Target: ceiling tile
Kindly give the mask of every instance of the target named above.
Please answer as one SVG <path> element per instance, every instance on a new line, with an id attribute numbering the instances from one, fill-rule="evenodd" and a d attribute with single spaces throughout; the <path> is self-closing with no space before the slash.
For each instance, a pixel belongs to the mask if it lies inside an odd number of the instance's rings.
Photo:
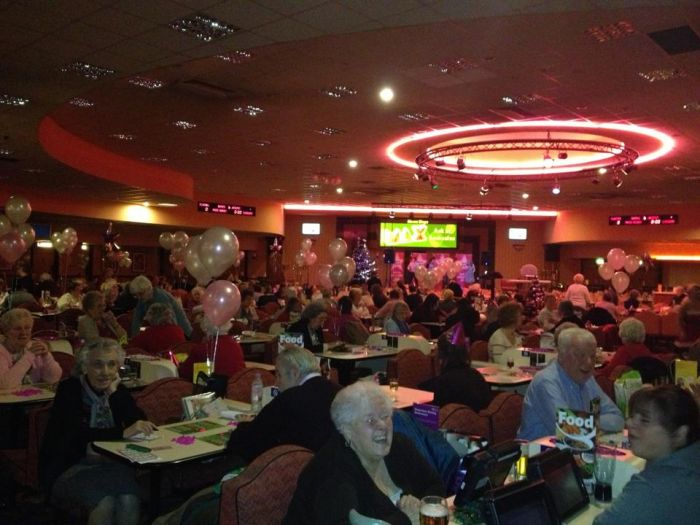
<path id="1" fill-rule="evenodd" d="M 136 35 L 150 30 L 157 26 L 154 23 L 113 8 L 107 8 L 82 18 L 82 22 L 90 25 L 124 35 Z"/>
<path id="2" fill-rule="evenodd" d="M 94 49 L 100 49 L 115 44 L 123 39 L 123 35 L 115 33 L 80 22 L 74 22 L 63 28 L 52 35 L 65 40 L 90 47 Z"/>
<path id="3" fill-rule="evenodd" d="M 327 0 L 299 0 L 291 1 L 269 0 L 255 0 L 257 4 L 287 15 L 291 15 L 302 12 L 327 2 Z"/>
<path id="4" fill-rule="evenodd" d="M 149 0 L 144 2 L 143 0 L 120 0 L 112 6 L 118 9 L 154 23 L 159 24 L 168 25 L 175 20 L 193 14 L 196 10 L 176 3 L 168 0 Z"/>
<path id="5" fill-rule="evenodd" d="M 323 34 L 318 30 L 289 18 L 285 18 L 257 28 L 254 32 L 257 34 L 270 39 L 276 42 L 281 42 L 308 39 Z"/>
<path id="6" fill-rule="evenodd" d="M 177 52 L 183 52 L 201 46 L 203 41 L 183 33 L 174 30 L 170 28 L 162 27 L 157 27 L 135 37 L 136 41 L 146 42 L 155 46 Z"/>
<path id="7" fill-rule="evenodd" d="M 251 1 L 243 0 L 232 2 L 227 2 L 214 6 L 207 10 L 207 13 L 237 27 L 245 29 L 251 29 L 280 19 L 283 15 L 280 13 L 258 5 Z"/>
<path id="8" fill-rule="evenodd" d="M 367 21 L 368 17 L 358 12 L 349 9 L 341 5 L 331 3 L 327 3 L 297 14 L 293 16 L 294 19 L 317 29 L 323 33 L 336 33 L 349 31 L 351 27 L 359 26 Z"/>

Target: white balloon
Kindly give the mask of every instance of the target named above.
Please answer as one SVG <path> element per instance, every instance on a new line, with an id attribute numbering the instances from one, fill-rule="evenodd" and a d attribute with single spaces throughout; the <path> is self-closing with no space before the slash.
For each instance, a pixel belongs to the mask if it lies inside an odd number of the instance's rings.
<path id="1" fill-rule="evenodd" d="M 613 248 L 608 252 L 607 257 L 607 262 L 611 264 L 614 270 L 619 270 L 623 268 L 625 264 L 626 259 L 626 255 L 624 250 L 617 248 Z"/>
<path id="2" fill-rule="evenodd" d="M 625 261 L 624 268 L 628 274 L 632 274 L 638 270 L 640 266 L 641 260 L 637 255 L 627 255 Z"/>
<path id="3" fill-rule="evenodd" d="M 612 285 L 615 290 L 619 293 L 623 292 L 628 288 L 630 281 L 629 275 L 624 272 L 617 271 L 613 276 L 611 280 Z"/>
<path id="4" fill-rule="evenodd" d="M 341 238 L 337 238 L 330 241 L 329 246 L 329 250 L 333 261 L 339 261 L 343 257 L 344 257 L 347 251 L 347 243 Z"/>
<path id="5" fill-rule="evenodd" d="M 607 263 L 601 264 L 598 268 L 598 272 L 601 278 L 605 280 L 610 280 L 613 276 L 615 272 L 611 264 Z"/>

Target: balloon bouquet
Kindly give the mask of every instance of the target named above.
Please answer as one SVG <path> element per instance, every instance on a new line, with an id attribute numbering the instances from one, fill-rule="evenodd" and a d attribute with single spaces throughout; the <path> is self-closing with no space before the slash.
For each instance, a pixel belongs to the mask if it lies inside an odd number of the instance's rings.
<path id="1" fill-rule="evenodd" d="M 308 283 L 309 267 L 315 264 L 317 260 L 317 254 L 311 250 L 313 243 L 312 239 L 306 238 L 301 243 L 300 250 L 294 255 L 294 260 L 296 267 L 300 270 L 305 267 L 307 268 L 307 281 Z"/>
<path id="2" fill-rule="evenodd" d="M 346 256 L 347 248 L 347 243 L 341 238 L 336 238 L 329 242 L 329 250 L 333 264 L 325 264 L 319 265 L 317 272 L 320 285 L 325 288 L 329 289 L 342 286 L 349 282 L 355 274 L 356 268 L 356 262 L 350 257 Z"/>
<path id="3" fill-rule="evenodd" d="M 131 267 L 132 263 L 129 252 L 121 250 L 120 245 L 115 241 L 119 238 L 120 234 L 114 232 L 112 222 L 109 222 L 108 226 L 103 234 L 104 248 L 104 259 L 112 264 L 116 274 L 120 268 L 127 269 Z"/>
<path id="4" fill-rule="evenodd" d="M 622 249 L 614 248 L 609 251 L 605 262 L 598 266 L 598 274 L 605 280 L 610 280 L 613 287 L 618 293 L 624 292 L 628 287 L 630 283 L 630 276 L 642 266 L 644 262 L 638 255 L 627 255 Z"/>
<path id="5" fill-rule="evenodd" d="M 209 370 L 213 372 L 218 346 L 219 331 L 240 309 L 241 300 L 240 291 L 235 284 L 227 280 L 214 280 L 232 266 L 240 264 L 242 257 L 237 237 L 232 231 L 224 227 L 213 227 L 198 235 L 190 237 L 184 232 L 179 231 L 172 234 L 165 232 L 160 235 L 159 242 L 162 247 L 171 250 L 170 260 L 179 272 L 184 267 L 196 280 L 198 284 L 206 287 L 202 300 L 204 315 L 218 329 L 212 346 L 212 358 L 207 357 Z"/>
<path id="6" fill-rule="evenodd" d="M 442 280 L 446 274 L 449 279 L 453 279 L 462 271 L 463 263 L 459 260 L 455 261 L 450 257 L 444 257 L 441 259 L 432 261 L 427 268 L 422 262 L 416 261 L 409 263 L 408 269 L 414 273 L 418 285 L 425 290 L 430 291 L 434 290 L 438 283 Z"/>
<path id="7" fill-rule="evenodd" d="M 14 264 L 31 246 L 34 242 L 35 238 L 35 232 L 32 226 L 25 222 L 31 213 L 31 207 L 28 201 L 22 197 L 12 196 L 5 203 L 5 213 L 0 215 L 0 256 L 10 264 Z"/>

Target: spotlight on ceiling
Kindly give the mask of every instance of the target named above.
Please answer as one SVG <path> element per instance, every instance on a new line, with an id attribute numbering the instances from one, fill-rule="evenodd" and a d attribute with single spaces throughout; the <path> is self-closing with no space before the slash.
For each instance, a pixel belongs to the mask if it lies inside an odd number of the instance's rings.
<path id="1" fill-rule="evenodd" d="M 521 194 L 523 199 L 528 199 L 530 195 L 528 195 L 530 194 L 525 192 Z"/>
<path id="2" fill-rule="evenodd" d="M 394 210 L 390 210 L 388 215 L 389 219 L 395 219 L 396 215 L 395 211 Z"/>
<path id="3" fill-rule="evenodd" d="M 354 159 L 352 159 L 348 161 L 348 166 L 351 168 L 357 168 L 358 164 L 358 161 Z"/>
<path id="4" fill-rule="evenodd" d="M 384 87 L 379 93 L 379 97 L 383 102 L 387 103 L 392 101 L 394 97 L 394 90 L 389 87 Z"/>
<path id="5" fill-rule="evenodd" d="M 416 171 L 413 175 L 413 178 L 415 181 L 419 181 L 421 179 L 421 175 L 417 172 Z"/>
<path id="6" fill-rule="evenodd" d="M 343 188 L 341 187 L 337 187 L 336 189 L 336 193 L 338 194 L 342 194 L 343 192 Z"/>
<path id="7" fill-rule="evenodd" d="M 554 163 L 554 159 L 548 154 L 550 153 L 545 153 L 544 157 L 543 158 L 543 164 L 544 168 L 548 169 L 553 167 Z"/>
<path id="8" fill-rule="evenodd" d="M 458 170 L 462 170 L 466 167 L 464 159 L 460 157 L 460 158 L 457 159 L 457 166 Z"/>
<path id="9" fill-rule="evenodd" d="M 602 167 L 597 170 L 597 171 L 599 175 L 603 175 L 607 173 L 608 170 L 606 168 Z"/>
<path id="10" fill-rule="evenodd" d="M 558 181 L 555 181 L 555 182 L 551 190 L 552 194 L 557 195 L 559 195 L 561 191 L 561 188 Z"/>
<path id="11" fill-rule="evenodd" d="M 490 192 L 491 188 L 487 182 L 488 181 L 484 181 L 484 182 L 480 188 L 479 187 L 479 192 L 480 196 L 484 197 L 485 196 Z"/>
<path id="12" fill-rule="evenodd" d="M 557 156 L 559 160 L 564 160 L 568 158 L 568 153 L 564 151 L 560 151 Z"/>
<path id="13" fill-rule="evenodd" d="M 623 183 L 623 179 L 617 174 L 613 177 L 612 182 L 615 188 L 619 188 L 621 187 Z"/>

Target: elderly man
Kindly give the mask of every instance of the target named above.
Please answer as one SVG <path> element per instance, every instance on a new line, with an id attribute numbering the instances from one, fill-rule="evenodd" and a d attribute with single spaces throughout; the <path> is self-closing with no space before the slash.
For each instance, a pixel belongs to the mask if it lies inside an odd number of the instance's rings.
<path id="1" fill-rule="evenodd" d="M 188 339 L 192 332 L 192 327 L 181 306 L 172 295 L 160 288 L 154 288 L 150 280 L 145 275 L 139 275 L 130 282 L 129 287 L 129 292 L 139 300 L 134 310 L 130 332 L 130 337 L 136 336 L 139 332 L 144 317 L 148 309 L 152 304 L 161 303 L 168 305 L 175 314 L 177 324 L 182 328 Z"/>
<path id="2" fill-rule="evenodd" d="M 624 423 L 623 415 L 614 403 L 602 390 L 593 377 L 595 361 L 596 343 L 594 336 L 584 328 L 569 328 L 560 333 L 558 343 L 558 359 L 535 376 L 526 393 L 518 439 L 533 440 L 555 434 L 556 412 L 558 408 L 568 408 L 576 410 L 589 411 L 591 402 L 595 398 L 600 398 L 600 425 L 604 431 L 621 431 Z"/>

